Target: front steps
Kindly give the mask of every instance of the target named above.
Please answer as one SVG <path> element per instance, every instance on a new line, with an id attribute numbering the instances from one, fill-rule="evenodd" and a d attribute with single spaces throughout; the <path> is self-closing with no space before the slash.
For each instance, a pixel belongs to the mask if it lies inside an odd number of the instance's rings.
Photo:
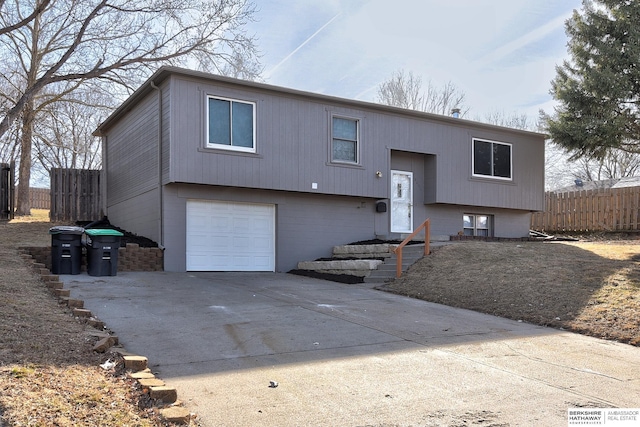
<path id="1" fill-rule="evenodd" d="M 396 256 L 392 251 L 398 244 L 381 243 L 383 244 L 359 245 L 345 245 L 333 247 L 333 257 L 329 260 L 307 261 L 299 262 L 296 273 L 325 278 L 347 283 L 384 283 L 396 277 Z M 403 247 L 403 263 L 402 270 L 406 271 L 412 264 L 424 256 L 424 244 L 414 244 Z"/>
<path id="2" fill-rule="evenodd" d="M 395 279 L 396 275 L 396 264 L 397 258 L 396 254 L 391 253 L 391 256 L 375 270 L 372 270 L 368 276 L 364 278 L 364 283 L 384 283 Z M 404 246 L 402 252 L 402 272 L 407 271 L 409 267 L 419 260 L 424 257 L 424 244 L 417 244 Z"/>

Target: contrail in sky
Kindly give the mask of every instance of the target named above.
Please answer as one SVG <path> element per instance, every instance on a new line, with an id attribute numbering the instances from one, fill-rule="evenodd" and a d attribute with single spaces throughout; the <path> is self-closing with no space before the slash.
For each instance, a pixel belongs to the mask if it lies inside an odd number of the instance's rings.
<path id="1" fill-rule="evenodd" d="M 266 78 L 267 79 L 284 63 L 288 60 L 308 43 L 316 36 L 321 32 L 337 18 L 341 14 L 338 13 L 315 32 L 309 37 L 305 40 L 269 71 Z"/>
<path id="2" fill-rule="evenodd" d="M 566 20 L 572 16 L 572 12 L 563 16 L 558 17 L 549 22 L 510 42 L 496 49 L 492 52 L 477 60 L 476 62 L 480 66 L 486 66 L 491 63 L 499 61 L 508 55 L 529 44 L 539 40 L 558 28 L 560 28 L 565 25 Z"/>

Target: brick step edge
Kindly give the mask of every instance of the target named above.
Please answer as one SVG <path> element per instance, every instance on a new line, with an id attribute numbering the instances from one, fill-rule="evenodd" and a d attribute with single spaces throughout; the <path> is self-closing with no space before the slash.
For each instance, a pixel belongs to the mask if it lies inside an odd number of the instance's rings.
<path id="1" fill-rule="evenodd" d="M 159 412 L 161 417 L 165 420 L 171 423 L 182 424 L 188 424 L 191 420 L 196 418 L 196 414 L 192 413 L 186 408 L 182 406 L 182 402 L 178 400 L 177 390 L 173 387 L 166 385 L 164 381 L 155 377 L 155 376 L 148 367 L 148 359 L 144 356 L 128 354 L 123 350 L 121 353 L 125 367 L 129 372 L 128 377 L 137 381 L 149 398 L 155 401 L 155 406 L 160 407 Z"/>

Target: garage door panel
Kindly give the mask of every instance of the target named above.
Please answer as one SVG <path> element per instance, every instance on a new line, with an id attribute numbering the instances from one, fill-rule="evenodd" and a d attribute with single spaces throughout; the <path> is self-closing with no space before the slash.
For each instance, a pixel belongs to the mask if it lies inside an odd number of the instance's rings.
<path id="1" fill-rule="evenodd" d="M 203 228 L 208 227 L 210 222 L 210 218 L 205 215 L 199 214 L 201 215 L 195 215 L 191 217 L 191 221 L 193 226 L 199 228 Z"/>
<path id="2" fill-rule="evenodd" d="M 222 229 L 227 229 L 235 225 L 233 219 L 229 218 L 212 217 L 209 221 L 209 225 L 213 229 L 209 231 L 215 232 Z"/>
<path id="3" fill-rule="evenodd" d="M 267 238 L 254 237 L 246 236 L 242 236 L 234 238 L 230 241 L 228 246 L 232 246 L 233 248 L 246 250 L 248 252 L 256 252 L 263 253 L 272 246 L 272 240 Z"/>
<path id="4" fill-rule="evenodd" d="M 187 204 L 187 270 L 194 271 L 275 271 L 275 205 L 269 205 L 212 201 L 190 200 Z"/>
<path id="5" fill-rule="evenodd" d="M 209 248 L 211 246 L 210 241 L 206 236 L 196 235 L 191 235 L 187 237 L 190 242 L 190 245 L 191 249 L 197 249 L 201 250 Z"/>

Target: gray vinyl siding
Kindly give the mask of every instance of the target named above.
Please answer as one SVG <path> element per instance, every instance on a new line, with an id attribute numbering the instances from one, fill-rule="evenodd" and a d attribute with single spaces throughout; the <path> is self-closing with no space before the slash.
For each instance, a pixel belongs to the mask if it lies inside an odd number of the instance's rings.
<path id="1" fill-rule="evenodd" d="M 375 180 L 374 172 L 386 168 L 385 156 L 379 156 L 367 132 L 362 137 L 361 166 L 333 165 L 329 163 L 330 118 L 332 113 L 360 119 L 363 132 L 367 121 L 363 111 L 295 98 L 286 98 L 267 92 L 249 92 L 228 87 L 222 84 L 199 84 L 175 77 L 172 81 L 172 93 L 179 93 L 179 100 L 172 103 L 172 121 L 171 178 L 172 182 L 186 182 L 229 186 L 369 197 L 385 197 L 387 189 L 383 181 Z M 256 154 L 239 153 L 205 148 L 205 114 L 206 98 L 207 94 L 256 103 Z M 318 183 L 318 190 L 312 190 L 313 182 Z"/>
<path id="2" fill-rule="evenodd" d="M 383 229 L 388 230 L 386 215 L 375 212 L 375 200 L 365 198 L 257 190 L 183 184 L 171 184 L 165 187 L 164 221 L 173 225 L 165 229 L 165 271 L 186 271 L 186 200 L 208 200 L 272 204 L 276 205 L 276 271 L 285 272 L 295 268 L 298 262 L 331 256 L 332 246 L 376 238 L 396 238 L 400 236 L 376 234 L 376 227 L 382 225 Z M 445 238 L 462 230 L 462 217 L 464 213 L 488 214 L 493 216 L 497 237 L 517 238 L 526 236 L 530 219 L 530 213 L 515 210 L 446 205 L 417 206 L 422 219 L 430 218 L 432 226 L 431 233 L 434 238 Z"/>
<path id="3" fill-rule="evenodd" d="M 111 223 L 124 228 L 128 231 L 140 236 L 146 237 L 156 242 L 161 242 L 160 233 L 160 213 L 158 188 L 154 189 L 123 201 L 110 205 L 108 211 L 108 217 Z"/>
<path id="4" fill-rule="evenodd" d="M 111 222 L 135 234 L 147 237 L 157 242 L 161 242 L 161 204 L 159 188 L 158 149 L 159 116 L 158 111 L 158 92 L 152 91 L 135 108 L 126 114 L 110 132 L 106 140 L 107 147 L 104 167 L 107 178 L 106 194 L 107 216 Z"/>
<path id="5" fill-rule="evenodd" d="M 262 190 L 238 189 L 223 187 L 180 184 L 170 184 L 165 187 L 164 203 L 165 222 L 173 225 L 165 229 L 165 271 L 186 271 L 186 204 L 189 199 L 272 204 L 276 204 L 276 271 L 286 272 L 297 267 L 297 262 L 330 256 L 332 247 L 336 245 L 350 243 L 355 241 L 374 238 L 375 209 L 375 202 L 370 199 L 340 196 L 318 195 Z"/>
<path id="6" fill-rule="evenodd" d="M 161 118 L 162 122 L 161 130 L 162 134 L 162 183 L 167 184 L 170 180 L 170 170 L 171 130 L 171 103 L 172 95 L 169 89 L 169 82 L 165 82 L 159 86 L 162 92 L 162 102 L 160 107 L 162 110 Z"/>
<path id="7" fill-rule="evenodd" d="M 530 212 L 543 209 L 544 195 L 544 135 L 356 101 L 352 101 L 197 73 L 170 69 L 157 73 L 95 131 L 103 137 L 107 213 L 112 222 L 130 231 L 153 239 L 166 247 L 166 270 L 183 272 L 186 267 L 186 199 L 196 199 L 276 204 L 276 269 L 288 272 L 297 262 L 329 255 L 332 246 L 359 240 L 403 237 L 389 233 L 390 209 L 383 213 L 376 212 L 375 205 L 380 200 L 389 206 L 391 170 L 413 172 L 413 214 L 414 228 L 427 218 L 432 219 L 432 236 L 451 236 L 462 230 L 462 214 L 467 213 L 493 215 L 495 237 L 523 237 L 528 233 Z M 243 153 L 206 147 L 206 115 L 207 95 L 256 103 L 256 153 Z M 512 148 L 512 179 L 507 181 L 472 176 L 472 142 L 474 138 L 509 143 Z M 331 115 L 357 119 L 360 127 L 358 165 L 342 165 L 331 162 Z"/>
<path id="8" fill-rule="evenodd" d="M 106 140 L 107 148 L 106 152 L 107 206 L 111 206 L 130 199 L 158 187 L 158 130 L 157 97 L 156 93 L 151 93 L 113 127 Z"/>
<path id="9" fill-rule="evenodd" d="M 490 215 L 493 217 L 494 237 L 503 238 L 520 238 L 527 237 L 531 219 L 531 212 L 509 209 L 501 209 L 471 206 L 445 205 L 427 205 L 426 216 L 431 219 L 431 235 L 435 240 L 446 239 L 463 231 L 463 214 Z"/>
<path id="10" fill-rule="evenodd" d="M 229 83 L 172 76 L 170 83 L 171 97 L 171 122 L 170 181 L 252 188 L 377 198 L 388 198 L 389 187 L 386 179 L 376 179 L 375 171 L 389 171 L 389 150 L 412 152 L 431 165 L 428 172 L 429 185 L 424 188 L 423 203 L 445 203 L 531 210 L 542 209 L 544 187 L 543 166 L 544 162 L 543 137 L 539 135 L 502 129 L 488 130 L 486 125 L 479 126 L 467 121 L 441 123 L 429 116 L 416 117 L 411 115 L 351 106 L 346 102 L 324 102 L 320 99 L 238 86 Z M 256 103 L 256 153 L 252 154 L 206 148 L 206 95 L 212 95 Z M 513 164 L 513 180 L 509 182 L 472 177 L 472 138 L 484 138 L 512 144 Z M 332 114 L 358 119 L 360 123 L 360 165 L 337 165 L 330 162 L 330 127 Z M 317 190 L 312 190 L 312 183 L 317 183 Z"/>

